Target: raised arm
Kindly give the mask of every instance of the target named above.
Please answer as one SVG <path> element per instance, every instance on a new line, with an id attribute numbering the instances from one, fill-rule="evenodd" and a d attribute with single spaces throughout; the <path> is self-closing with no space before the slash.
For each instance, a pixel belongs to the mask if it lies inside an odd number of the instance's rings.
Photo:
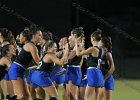
<path id="1" fill-rule="evenodd" d="M 52 61 L 57 64 L 60 65 L 65 65 L 63 64 L 67 61 L 68 55 L 68 44 L 66 44 L 65 47 L 64 51 L 63 49 L 64 54 L 62 58 L 60 60 L 57 56 L 56 58 L 56 55 L 54 55 L 50 56 L 51 61 Z"/>
<path id="2" fill-rule="evenodd" d="M 84 50 L 84 48 L 81 52 L 78 48 L 78 44 L 76 44 L 76 54 L 77 56 L 88 55 L 90 53 L 95 53 L 99 50 L 97 48 L 93 47 L 89 47 L 88 49 Z"/>

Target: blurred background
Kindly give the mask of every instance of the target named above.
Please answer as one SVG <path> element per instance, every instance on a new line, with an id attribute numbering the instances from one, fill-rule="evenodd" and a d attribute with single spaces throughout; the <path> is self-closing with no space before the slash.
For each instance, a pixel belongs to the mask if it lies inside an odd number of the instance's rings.
<path id="1" fill-rule="evenodd" d="M 129 91 L 134 91 L 134 94 L 130 93 L 131 97 L 130 100 L 139 100 L 137 95 L 140 95 L 140 80 L 139 82 L 140 76 L 140 0 L 0 0 L 0 27 L 6 27 L 11 30 L 15 36 L 21 32 L 25 27 L 30 25 L 30 24 L 34 23 L 52 32 L 54 36 L 54 41 L 59 41 L 59 37 L 69 36 L 70 32 L 73 28 L 81 26 L 84 28 L 86 39 L 86 47 L 90 47 L 90 34 L 99 27 L 103 30 L 103 35 L 107 36 L 111 36 L 113 44 L 113 54 L 116 70 L 114 74 L 115 78 L 117 79 L 116 84 L 116 90 L 114 94 L 114 100 L 129 100 L 124 97 L 122 93 L 122 99 L 117 99 L 118 92 L 122 89 L 126 89 L 126 91 L 122 91 L 123 93 L 128 91 L 128 89 L 132 89 Z M 125 95 L 127 96 L 129 93 Z M 133 96 L 135 97 L 131 98 Z"/>

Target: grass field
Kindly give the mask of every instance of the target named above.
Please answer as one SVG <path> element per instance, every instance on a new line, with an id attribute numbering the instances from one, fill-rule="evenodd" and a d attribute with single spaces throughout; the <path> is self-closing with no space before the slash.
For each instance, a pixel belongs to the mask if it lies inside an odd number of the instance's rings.
<path id="1" fill-rule="evenodd" d="M 115 80 L 115 89 L 113 93 L 113 99 L 111 100 L 140 100 L 140 80 L 126 80 L 122 79 L 120 80 Z M 63 94 L 62 90 L 63 91 L 62 87 L 60 87 L 59 92 L 59 96 L 58 100 L 62 100 L 62 92 Z M 47 98 L 46 100 L 48 100 Z"/>
<path id="2" fill-rule="evenodd" d="M 112 100 L 140 100 L 140 80 L 126 80 L 122 79 L 124 80 L 120 79 L 122 80 L 115 80 L 115 89 L 113 93 L 113 97 Z M 57 100 L 62 100 L 62 98 L 60 97 L 62 94 L 62 87 L 59 91 L 59 99 Z"/>
<path id="3" fill-rule="evenodd" d="M 113 100 L 140 100 L 140 80 L 116 80 L 115 83 L 115 89 L 113 95 Z"/>

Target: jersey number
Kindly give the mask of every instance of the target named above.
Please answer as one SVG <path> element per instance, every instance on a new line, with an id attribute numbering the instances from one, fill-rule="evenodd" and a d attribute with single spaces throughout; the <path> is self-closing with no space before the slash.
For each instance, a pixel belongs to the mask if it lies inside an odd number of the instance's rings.
<path id="1" fill-rule="evenodd" d="M 39 64 L 37 68 L 38 69 L 40 69 L 41 65 L 42 67 L 42 62 L 43 61 L 39 62 Z"/>

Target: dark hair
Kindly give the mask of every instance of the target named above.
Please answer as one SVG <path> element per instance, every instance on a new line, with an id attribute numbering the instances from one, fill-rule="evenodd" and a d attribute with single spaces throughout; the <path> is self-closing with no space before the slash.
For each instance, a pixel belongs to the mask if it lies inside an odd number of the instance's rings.
<path id="1" fill-rule="evenodd" d="M 8 33 L 10 34 L 9 39 L 10 44 L 14 46 L 16 49 L 17 47 L 16 41 L 14 37 L 15 36 L 13 36 L 11 31 Z"/>
<path id="2" fill-rule="evenodd" d="M 50 48 L 54 45 L 55 42 L 51 40 L 50 40 L 46 42 L 45 45 L 45 51 L 49 50 L 47 49 Z"/>
<path id="3" fill-rule="evenodd" d="M 1 57 L 3 57 L 7 55 L 7 51 L 9 51 L 9 49 L 11 45 L 12 44 L 6 44 L 8 45 L 4 45 L 1 50 Z"/>
<path id="4" fill-rule="evenodd" d="M 91 35 L 92 39 L 94 36 L 96 41 L 100 41 L 102 36 L 102 30 L 98 28 L 97 29 L 97 30 L 92 33 Z"/>
<path id="5" fill-rule="evenodd" d="M 44 40 L 47 42 L 48 40 L 52 40 L 52 33 L 49 31 L 45 32 L 43 32 L 42 35 Z"/>
<path id="6" fill-rule="evenodd" d="M 38 31 L 42 31 L 36 26 L 38 25 L 32 24 L 29 29 L 31 34 L 31 35 L 35 35 Z"/>
<path id="7" fill-rule="evenodd" d="M 28 42 L 31 38 L 31 35 L 29 31 L 30 30 L 25 29 L 27 30 L 24 30 L 21 32 L 22 34 L 26 39 Z"/>
<path id="8" fill-rule="evenodd" d="M 0 28 L 0 32 L 2 35 L 4 39 L 8 39 L 9 34 L 9 30 L 6 28 Z"/>
<path id="9" fill-rule="evenodd" d="M 79 28 L 75 28 L 72 30 L 72 34 L 76 34 L 78 38 L 79 37 L 82 36 L 83 38 L 84 34 L 83 27 L 77 27 Z"/>
<path id="10" fill-rule="evenodd" d="M 0 32 L 2 35 L 4 39 L 4 41 L 7 41 L 11 44 L 16 48 L 17 46 L 16 41 L 11 31 L 10 31 L 6 28 L 0 28 Z"/>
<path id="11" fill-rule="evenodd" d="M 103 37 L 101 40 L 104 45 L 108 50 L 108 51 L 112 53 L 112 46 L 111 37 Z"/>

